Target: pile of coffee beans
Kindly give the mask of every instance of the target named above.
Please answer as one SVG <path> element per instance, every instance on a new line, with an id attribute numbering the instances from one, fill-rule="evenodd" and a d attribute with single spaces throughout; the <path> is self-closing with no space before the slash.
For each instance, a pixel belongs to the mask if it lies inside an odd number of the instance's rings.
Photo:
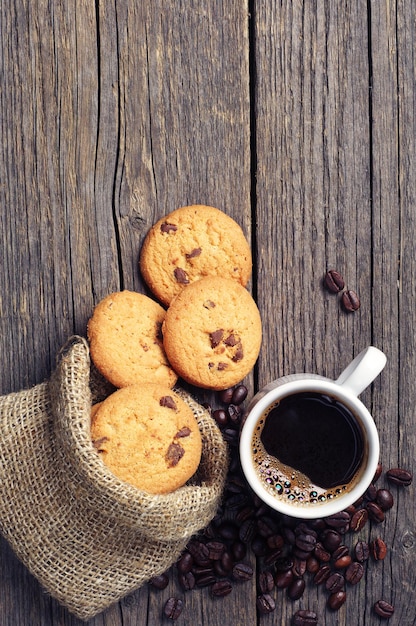
<path id="1" fill-rule="evenodd" d="M 153 587 L 163 590 L 168 584 L 170 575 L 176 576 L 183 593 L 208 586 L 212 598 L 220 598 L 232 594 L 233 586 L 252 579 L 255 572 L 248 555 L 253 554 L 257 560 L 257 609 L 260 614 L 271 613 L 276 609 L 276 593 L 285 593 L 290 600 L 297 600 L 303 596 L 308 584 L 321 587 L 327 597 L 327 608 L 332 611 L 338 611 L 347 599 L 348 589 L 360 582 L 369 563 L 381 561 L 386 557 L 388 548 L 377 529 L 394 503 L 393 493 L 389 489 L 375 486 L 384 469 L 379 465 L 372 483 L 362 498 L 347 509 L 324 519 L 302 520 L 280 514 L 263 503 L 249 488 L 241 469 L 238 452 L 239 429 L 243 415 L 243 404 L 247 396 L 247 387 L 240 385 L 219 393 L 220 408 L 207 407 L 218 424 L 230 448 L 230 465 L 222 504 L 208 528 L 190 541 L 177 563 L 166 573 L 151 580 Z M 413 475 L 406 469 L 394 468 L 386 471 L 386 478 L 394 486 L 409 486 Z M 184 601 L 180 598 L 170 597 L 165 603 L 164 616 L 175 621 L 183 611 Z M 293 617 L 294 626 L 312 626 L 318 624 L 318 616 L 311 610 L 298 610 Z M 395 608 L 384 599 L 378 599 L 373 608 L 376 615 L 386 619 L 390 618 Z M 354 540 L 354 536 L 370 523 L 373 534 L 369 541 Z"/>
<path id="2" fill-rule="evenodd" d="M 345 311 L 349 313 L 355 312 L 360 308 L 361 304 L 359 297 L 355 291 L 351 289 L 345 288 L 345 282 L 343 276 L 336 270 L 332 269 L 327 271 L 324 277 L 324 286 L 332 293 L 337 294 L 341 294 L 341 303 Z"/>

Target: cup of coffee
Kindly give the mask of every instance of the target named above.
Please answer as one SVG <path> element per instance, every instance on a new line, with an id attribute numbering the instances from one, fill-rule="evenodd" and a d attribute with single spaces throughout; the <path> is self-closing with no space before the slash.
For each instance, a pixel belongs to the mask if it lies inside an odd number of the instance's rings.
<path id="1" fill-rule="evenodd" d="M 370 484 L 375 474 L 379 460 L 379 437 L 373 418 L 358 396 L 375 379 L 385 366 L 386 355 L 371 345 L 357 356 L 335 381 L 315 374 L 297 374 L 286 376 L 272 382 L 255 395 L 248 407 L 241 430 L 239 448 L 243 472 L 254 492 L 272 508 L 290 516 L 307 519 L 330 516 L 346 508 L 358 500 Z"/>

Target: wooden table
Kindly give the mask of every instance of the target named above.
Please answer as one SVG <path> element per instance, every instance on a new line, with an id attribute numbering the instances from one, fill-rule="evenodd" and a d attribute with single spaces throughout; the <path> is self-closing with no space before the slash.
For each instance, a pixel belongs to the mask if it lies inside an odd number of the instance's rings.
<path id="1" fill-rule="evenodd" d="M 0 171 L 2 255 L 0 309 L 1 346 L 0 393 L 5 394 L 35 385 L 49 377 L 58 349 L 73 332 L 83 335 L 94 304 L 111 291 L 122 289 L 144 290 L 137 263 L 141 243 L 150 226 L 160 217 L 181 205 L 204 203 L 221 208 L 240 223 L 252 244 L 254 264 L 251 288 L 263 317 L 264 340 L 254 373 L 246 380 L 251 394 L 273 378 L 296 371 L 312 371 L 334 378 L 362 348 L 373 343 L 385 352 L 389 361 L 381 376 L 361 397 L 373 412 L 380 431 L 382 466 L 413 469 L 416 450 L 414 423 L 416 361 L 415 326 L 416 225 L 416 96 L 415 81 L 416 1 L 374 0 L 270 2 L 263 0 L 217 2 L 156 0 L 106 2 L 23 0 L 1 0 L 1 138 Z M 301 600 L 293 602 L 276 589 L 277 608 L 270 616 L 255 616 L 256 581 L 239 584 L 226 599 L 212 601 L 207 589 L 189 592 L 178 624 L 203 625 L 288 624 L 297 608 L 313 607 L 321 617 L 319 624 L 368 625 L 381 623 L 370 607 L 381 597 L 397 607 L 389 625 L 415 625 L 416 556 L 414 486 L 393 490 L 396 503 L 381 526 L 370 531 L 382 535 L 389 547 L 387 559 L 371 566 L 362 582 L 349 590 L 347 602 L 336 614 L 325 609 L 326 593 L 310 584 Z M 0 625 L 5 626 L 74 626 L 82 623 L 48 597 L 2 539 L 0 566 Z M 161 623 L 164 599 L 179 592 L 174 581 L 161 593 L 143 587 L 89 622 L 90 626 L 152 625 Z M 361 298 L 361 308 L 351 315 L 343 312 L 338 298 L 322 289 L 322 276 L 327 268 L 337 268 Z"/>

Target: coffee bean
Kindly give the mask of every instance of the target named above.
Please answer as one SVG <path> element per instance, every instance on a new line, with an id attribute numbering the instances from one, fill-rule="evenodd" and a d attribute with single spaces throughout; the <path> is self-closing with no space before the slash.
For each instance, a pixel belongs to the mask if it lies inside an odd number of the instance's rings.
<path id="1" fill-rule="evenodd" d="M 226 411 L 222 409 L 218 409 L 213 411 L 213 417 L 220 428 L 224 428 L 228 423 L 229 419 L 228 415 Z"/>
<path id="2" fill-rule="evenodd" d="M 231 403 L 233 394 L 234 392 L 234 388 L 228 388 L 220 391 L 218 395 L 219 399 L 223 404 L 227 404 Z"/>
<path id="3" fill-rule="evenodd" d="M 323 562 L 329 562 L 331 558 L 331 556 L 330 552 L 324 549 L 323 545 L 319 542 L 318 542 L 315 547 L 314 552 L 315 557 L 320 561 Z"/>
<path id="4" fill-rule="evenodd" d="M 346 595 L 345 591 L 337 591 L 329 596 L 327 603 L 327 604 L 329 608 L 335 611 L 339 610 L 346 600 Z"/>
<path id="5" fill-rule="evenodd" d="M 232 522 L 224 521 L 218 526 L 217 531 L 219 536 L 227 540 L 233 540 L 238 539 L 239 533 L 239 529 L 237 525 Z"/>
<path id="6" fill-rule="evenodd" d="M 224 571 L 229 572 L 231 572 L 234 566 L 234 560 L 232 554 L 227 550 L 222 554 L 220 563 Z"/>
<path id="7" fill-rule="evenodd" d="M 276 550 L 270 551 L 266 556 L 264 560 L 264 564 L 267 566 L 270 566 L 274 564 L 280 557 L 282 553 L 282 552 L 281 548 Z"/>
<path id="8" fill-rule="evenodd" d="M 267 543 L 268 547 L 272 550 L 278 550 L 282 548 L 284 544 L 284 541 L 282 536 L 277 534 L 273 535 L 272 535 L 267 538 Z"/>
<path id="9" fill-rule="evenodd" d="M 232 394 L 231 401 L 231 403 L 235 405 L 239 405 L 243 403 L 246 398 L 248 393 L 248 388 L 244 385 L 238 385 L 234 390 Z"/>
<path id="10" fill-rule="evenodd" d="M 220 560 L 226 548 L 225 544 L 223 542 L 215 541 L 209 541 L 206 545 L 209 551 L 209 558 L 212 560 Z"/>
<path id="11" fill-rule="evenodd" d="M 332 528 L 340 528 L 346 526 L 350 521 L 350 514 L 345 510 L 340 512 L 326 518 L 325 519 L 326 524 Z"/>
<path id="12" fill-rule="evenodd" d="M 373 559 L 377 561 L 382 560 L 386 557 L 387 553 L 387 547 L 385 542 L 379 537 L 370 542 L 369 547 L 370 553 Z"/>
<path id="13" fill-rule="evenodd" d="M 256 531 L 256 522 L 252 519 L 248 519 L 241 524 L 239 531 L 239 538 L 243 543 L 248 544 L 250 543 L 254 536 Z"/>
<path id="14" fill-rule="evenodd" d="M 375 613 L 380 617 L 384 619 L 388 619 L 393 615 L 394 611 L 394 606 L 384 600 L 380 600 L 375 603 L 373 608 L 374 608 Z"/>
<path id="15" fill-rule="evenodd" d="M 399 468 L 392 468 L 387 471 L 386 474 L 387 479 L 392 483 L 399 486 L 409 486 L 412 482 L 413 477 L 411 472 L 405 469 Z"/>
<path id="16" fill-rule="evenodd" d="M 184 552 L 180 558 L 177 563 L 177 567 L 179 572 L 184 573 L 191 571 L 192 567 L 194 563 L 194 560 L 191 554 L 187 551 L 185 552 Z"/>
<path id="17" fill-rule="evenodd" d="M 342 544 L 333 552 L 332 557 L 334 561 L 336 561 L 341 558 L 346 556 L 349 555 L 349 549 L 347 545 Z"/>
<path id="18" fill-rule="evenodd" d="M 315 584 L 319 585 L 323 583 L 327 580 L 331 573 L 331 569 L 329 565 L 322 565 L 316 573 L 313 580 Z"/>
<path id="19" fill-rule="evenodd" d="M 294 576 L 298 578 L 302 578 L 306 572 L 306 559 L 295 558 L 294 563 L 292 569 Z"/>
<path id="20" fill-rule="evenodd" d="M 178 581 L 181 587 L 184 591 L 188 591 L 194 589 L 196 582 L 195 577 L 192 571 L 188 571 L 190 572 L 186 572 L 182 573 L 182 572 L 178 573 Z"/>
<path id="21" fill-rule="evenodd" d="M 387 511 L 393 507 L 394 501 L 392 493 L 386 489 L 379 489 L 376 493 L 375 501 L 380 507 L 383 511 Z"/>
<path id="22" fill-rule="evenodd" d="M 310 556 L 307 560 L 306 564 L 306 568 L 309 573 L 316 573 L 318 570 L 320 566 L 318 559 L 313 556 Z"/>
<path id="23" fill-rule="evenodd" d="M 200 541 L 195 540 L 188 543 L 187 548 L 191 554 L 196 564 L 203 566 L 209 563 L 210 559 L 209 558 L 209 549 L 204 543 Z"/>
<path id="24" fill-rule="evenodd" d="M 247 547 L 246 546 L 243 542 L 239 541 L 234 541 L 231 545 L 231 547 L 230 547 L 232 555 L 236 561 L 240 561 L 244 559 L 246 555 L 247 551 Z"/>
<path id="25" fill-rule="evenodd" d="M 330 270 L 325 274 L 324 281 L 325 285 L 330 292 L 335 293 L 341 292 L 345 285 L 345 282 L 341 274 L 335 270 Z"/>
<path id="26" fill-rule="evenodd" d="M 281 530 L 281 533 L 287 545 L 294 545 L 295 543 L 295 534 L 292 528 L 286 527 L 288 526 L 283 526 Z"/>
<path id="27" fill-rule="evenodd" d="M 232 570 L 232 574 L 234 579 L 238 581 L 246 581 L 250 579 L 253 575 L 253 568 L 247 563 L 241 562 L 236 564 L 235 564 Z"/>
<path id="28" fill-rule="evenodd" d="M 289 586 L 287 590 L 288 597 L 292 600 L 297 600 L 303 595 L 305 588 L 305 580 L 302 578 L 295 578 Z"/>
<path id="29" fill-rule="evenodd" d="M 355 561 L 350 564 L 346 570 L 345 575 L 346 580 L 349 584 L 354 585 L 358 583 L 361 579 L 364 573 L 364 568 L 362 564 L 356 561 Z"/>
<path id="30" fill-rule="evenodd" d="M 295 541 L 295 545 L 301 550 L 307 554 L 313 551 L 316 545 L 316 539 L 314 535 L 310 534 L 306 534 L 302 533 L 302 534 L 297 535 Z"/>
<path id="31" fill-rule="evenodd" d="M 256 556 L 264 556 L 267 554 L 268 550 L 267 544 L 265 539 L 262 537 L 258 535 L 257 535 L 252 539 L 251 543 L 251 547 L 253 552 Z"/>
<path id="32" fill-rule="evenodd" d="M 350 528 L 352 532 L 358 532 L 362 530 L 366 524 L 368 520 L 368 513 L 366 509 L 360 507 L 353 515 L 350 522 Z"/>
<path id="33" fill-rule="evenodd" d="M 376 523 L 380 523 L 384 521 L 385 517 L 383 510 L 381 509 L 379 505 L 374 502 L 369 502 L 367 505 L 367 511 L 370 519 Z"/>
<path id="34" fill-rule="evenodd" d="M 169 619 L 174 620 L 178 619 L 183 609 L 183 602 L 180 598 L 170 597 L 166 602 L 164 608 L 164 615 Z"/>
<path id="35" fill-rule="evenodd" d="M 281 589 L 288 588 L 292 583 L 295 577 L 292 570 L 290 569 L 291 570 L 283 571 L 278 571 L 275 576 L 275 584 L 277 588 Z"/>
<path id="36" fill-rule="evenodd" d="M 211 595 L 214 597 L 224 597 L 230 594 L 232 590 L 232 583 L 228 580 L 222 580 L 216 582 L 212 584 L 211 589 Z"/>
<path id="37" fill-rule="evenodd" d="M 275 601 L 270 594 L 262 594 L 257 597 L 256 601 L 256 605 L 259 612 L 263 614 L 267 614 L 273 612 L 276 606 Z"/>
<path id="38" fill-rule="evenodd" d="M 368 543 L 364 541 L 359 541 L 355 546 L 354 551 L 356 560 L 361 563 L 365 562 L 369 557 L 370 552 Z"/>
<path id="39" fill-rule="evenodd" d="M 216 582 L 216 577 L 214 573 L 210 573 L 206 573 L 195 577 L 196 586 L 200 588 L 206 587 L 210 586 Z"/>
<path id="40" fill-rule="evenodd" d="M 344 569 L 350 565 L 352 561 L 352 559 L 350 555 L 346 555 L 337 559 L 334 563 L 334 567 L 337 569 Z"/>
<path id="41" fill-rule="evenodd" d="M 356 292 L 352 290 L 347 290 L 342 294 L 341 298 L 342 304 L 344 308 L 347 312 L 353 312 L 357 311 L 360 307 L 360 300 Z"/>
<path id="42" fill-rule="evenodd" d="M 344 588 L 345 579 L 343 575 L 338 572 L 332 572 L 325 582 L 325 587 L 329 592 L 334 593 Z"/>
<path id="43" fill-rule="evenodd" d="M 262 594 L 268 593 L 272 591 L 275 585 L 273 575 L 270 571 L 260 571 L 258 578 L 258 585 L 259 589 Z"/>
<path id="44" fill-rule="evenodd" d="M 229 404 L 228 408 L 227 409 L 228 416 L 232 424 L 237 425 L 240 423 L 242 416 L 242 408 L 234 404 Z"/>
<path id="45" fill-rule="evenodd" d="M 340 533 L 335 530 L 331 529 L 326 529 L 321 535 L 322 544 L 329 552 L 333 552 L 337 548 L 338 548 L 342 541 L 342 537 L 341 537 Z"/>
<path id="46" fill-rule="evenodd" d="M 163 590 L 164 589 L 168 586 L 169 582 L 169 578 L 167 574 L 168 573 L 163 573 L 163 574 L 152 577 L 149 582 L 150 582 L 151 586 L 159 590 Z"/>
<path id="47" fill-rule="evenodd" d="M 317 626 L 318 622 L 318 617 L 316 613 L 312 611 L 306 610 L 297 610 L 293 617 L 292 622 L 292 626 Z"/>

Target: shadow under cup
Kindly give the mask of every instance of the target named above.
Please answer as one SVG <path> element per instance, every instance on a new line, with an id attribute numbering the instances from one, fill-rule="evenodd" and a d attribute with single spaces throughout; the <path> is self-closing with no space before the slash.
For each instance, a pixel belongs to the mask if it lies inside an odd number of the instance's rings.
<path id="1" fill-rule="evenodd" d="M 240 437 L 240 455 L 243 471 L 252 489 L 263 501 L 274 509 L 291 516 L 305 519 L 325 517 L 343 510 L 358 500 L 370 484 L 375 474 L 379 460 L 379 437 L 372 417 L 360 400 L 340 385 L 327 379 L 302 379 L 283 383 L 259 393 L 253 399 L 245 416 Z"/>

